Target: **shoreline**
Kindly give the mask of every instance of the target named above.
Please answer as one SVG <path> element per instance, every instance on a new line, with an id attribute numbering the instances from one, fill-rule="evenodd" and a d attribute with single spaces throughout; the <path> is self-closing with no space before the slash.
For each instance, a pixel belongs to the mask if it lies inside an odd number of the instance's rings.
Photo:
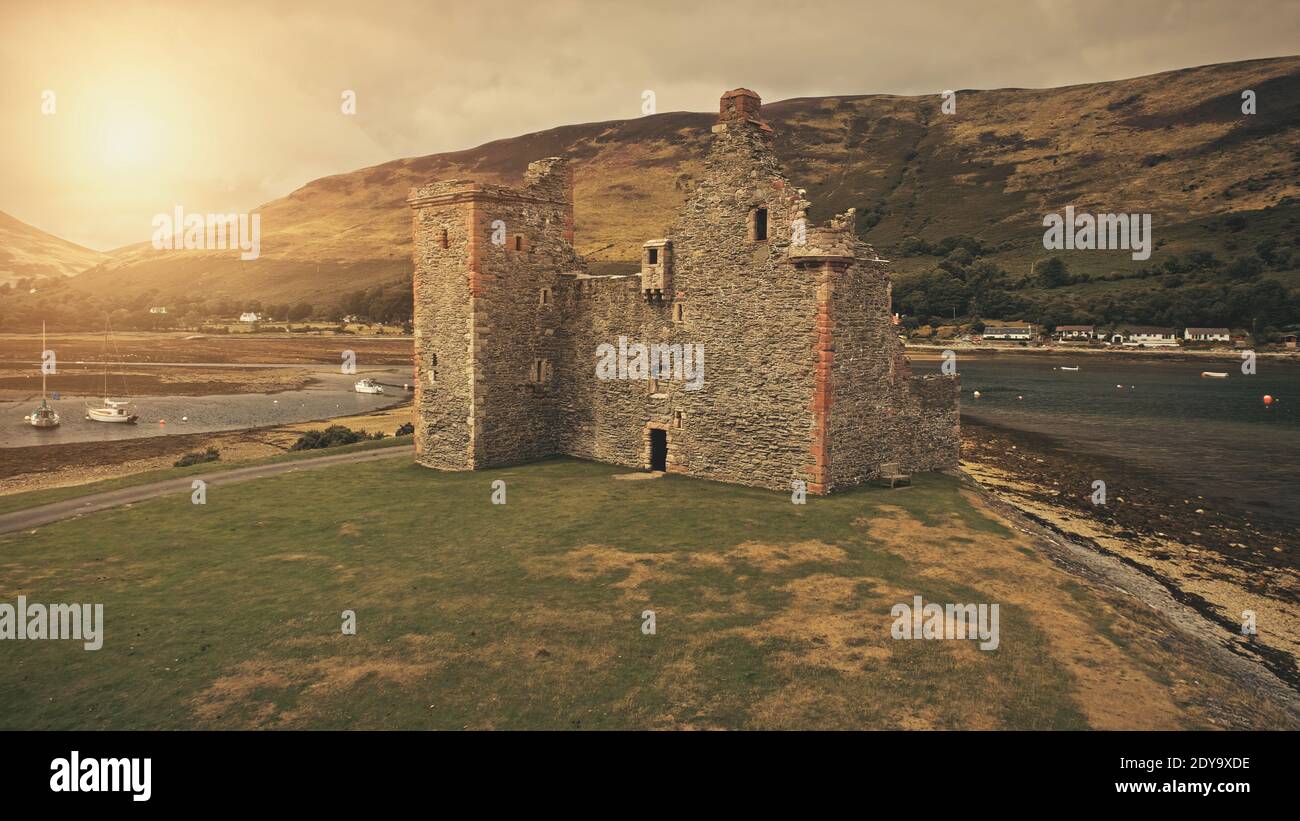
<path id="1" fill-rule="evenodd" d="M 1053 437 L 962 418 L 962 470 L 984 490 L 1040 526 L 1132 568 L 1165 589 L 1174 600 L 1188 606 L 1219 628 L 1218 640 L 1231 651 L 1261 664 L 1300 693 L 1300 577 L 1293 529 L 1262 512 L 1213 507 L 1209 500 L 1160 476 L 1112 456 L 1067 449 Z M 1092 505 L 1090 476 L 1123 477 L 1112 486 L 1144 487 L 1141 500 L 1114 495 L 1103 505 Z M 1242 612 L 1256 612 L 1258 635 L 1252 638 L 1241 635 Z"/>
<path id="2" fill-rule="evenodd" d="M 411 421 L 412 398 L 406 397 L 399 403 L 367 413 L 270 426 L 202 433 L 180 433 L 107 441 L 75 442 L 53 445 L 32 445 L 4 449 L 7 458 L 0 470 L 0 496 L 86 484 L 100 480 L 171 467 L 184 454 L 214 446 L 221 451 L 222 461 L 237 462 L 286 452 L 303 433 L 336 425 L 392 436 L 401 424 Z"/>
<path id="3" fill-rule="evenodd" d="M 1144 362 L 1161 361 L 1183 362 L 1216 361 L 1241 363 L 1241 352 L 1249 349 L 1129 348 L 1096 348 L 1081 346 L 1028 346 L 960 343 L 942 344 L 906 342 L 904 347 L 907 357 L 926 361 L 939 359 L 944 351 L 951 350 L 961 356 L 969 356 L 995 358 L 1002 356 L 1021 355 L 1040 357 L 1060 357 L 1064 358 L 1080 356 L 1103 357 L 1116 361 Z M 1300 362 L 1300 350 L 1255 350 L 1256 359 Z"/>

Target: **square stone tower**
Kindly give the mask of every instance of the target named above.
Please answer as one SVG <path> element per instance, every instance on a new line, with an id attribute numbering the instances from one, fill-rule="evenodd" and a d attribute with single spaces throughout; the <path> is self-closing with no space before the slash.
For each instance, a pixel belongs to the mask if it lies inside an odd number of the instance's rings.
<path id="1" fill-rule="evenodd" d="M 572 177 L 566 160 L 553 158 L 531 163 L 521 189 L 455 180 L 415 188 L 407 201 L 414 210 L 414 326 L 416 369 L 416 450 L 419 463 L 445 469 L 473 469 L 542 457 L 554 453 L 554 362 L 558 359 L 555 332 L 560 320 L 554 294 L 561 274 L 581 267 L 572 249 L 573 229 Z"/>

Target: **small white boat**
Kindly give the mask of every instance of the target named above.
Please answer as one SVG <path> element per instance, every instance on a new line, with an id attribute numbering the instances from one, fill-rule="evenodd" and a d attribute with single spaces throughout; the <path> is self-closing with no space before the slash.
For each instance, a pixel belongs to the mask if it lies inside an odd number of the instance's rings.
<path id="1" fill-rule="evenodd" d="M 372 379 L 366 378 L 356 382 L 354 386 L 356 392 L 364 394 L 384 394 L 384 387 Z"/>
<path id="2" fill-rule="evenodd" d="M 1202 378 L 1208 378 L 1223 379 L 1228 377 L 1228 372 L 1220 372 L 1204 371 L 1200 373 Z"/>
<path id="3" fill-rule="evenodd" d="M 111 324 L 106 324 L 105 339 L 103 350 L 103 379 L 104 399 L 101 407 L 86 406 L 86 420 L 110 423 L 134 424 L 138 419 L 138 415 L 128 412 L 127 406 L 131 403 L 127 400 L 115 400 L 108 397 L 108 365 L 107 348 L 111 340 Z M 116 358 L 120 361 L 120 352 Z"/>
<path id="4" fill-rule="evenodd" d="M 1061 366 L 1059 370 L 1066 371 L 1079 371 L 1079 366 Z"/>
<path id="5" fill-rule="evenodd" d="M 87 407 L 86 419 L 100 422 L 133 424 L 138 420 L 138 415 L 129 413 L 126 408 L 130 403 L 126 401 L 122 401 L 105 398 L 102 407 Z"/>
<path id="6" fill-rule="evenodd" d="M 40 406 L 29 416 L 24 417 L 24 421 L 36 428 L 47 429 L 59 426 L 61 420 L 56 411 L 48 405 L 46 383 L 47 372 L 44 362 L 44 351 L 47 350 L 46 343 L 45 325 L 43 321 L 42 330 L 42 398 Z"/>

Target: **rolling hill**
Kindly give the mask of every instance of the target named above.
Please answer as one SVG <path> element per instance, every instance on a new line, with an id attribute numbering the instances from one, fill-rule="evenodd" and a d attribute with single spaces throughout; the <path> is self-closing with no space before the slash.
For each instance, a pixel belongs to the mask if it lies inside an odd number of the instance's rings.
<path id="1" fill-rule="evenodd" d="M 56 276 L 72 276 L 107 259 L 107 255 L 81 246 L 40 230 L 0 211 L 0 284 L 13 283 L 20 279 Z"/>
<path id="2" fill-rule="evenodd" d="M 1300 176 L 1300 57 L 1283 57 L 1190 68 L 1126 80 L 1049 89 L 958 90 L 956 114 L 941 114 L 939 96 L 864 95 L 790 99 L 763 106 L 788 174 L 810 194 L 816 220 L 856 206 L 863 236 L 891 255 L 909 235 L 933 242 L 951 235 L 972 235 L 986 242 L 993 260 L 1017 275 L 1042 255 L 1042 216 L 1071 204 L 1084 211 L 1153 213 L 1158 255 L 1201 247 L 1222 253 L 1235 242 L 1212 227 L 1224 214 L 1240 214 L 1293 235 Z M 242 263 L 235 254 L 156 251 L 147 244 L 127 246 L 72 281 L 88 294 L 184 294 L 330 304 L 349 290 L 410 277 L 410 217 L 404 201 L 410 187 L 439 178 L 461 177 L 501 183 L 516 182 L 531 159 L 562 154 L 575 160 L 577 249 L 601 268 L 634 262 L 643 239 L 662 235 L 688 192 L 708 141 L 715 114 L 673 112 L 626 120 L 563 126 L 462 151 L 404 159 L 316 180 L 262 207 L 262 258 Z M 1131 270 L 1140 265 L 1119 251 L 1086 253 L 1070 263 L 1077 270 Z M 902 279 L 936 264 L 935 257 L 893 255 Z M 1248 88 L 1257 94 L 1258 113 L 1242 114 L 1241 93 Z"/>

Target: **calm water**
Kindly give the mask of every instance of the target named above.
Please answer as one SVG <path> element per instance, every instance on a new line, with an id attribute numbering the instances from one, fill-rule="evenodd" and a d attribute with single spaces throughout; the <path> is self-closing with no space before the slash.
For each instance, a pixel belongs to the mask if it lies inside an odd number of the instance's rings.
<path id="1" fill-rule="evenodd" d="M 1259 359 L 1255 376 L 1241 375 L 1239 362 L 1109 362 L 1086 356 L 1071 359 L 1008 355 L 984 359 L 963 356 L 958 352 L 963 417 L 1018 430 L 1050 435 L 1069 447 L 1111 456 L 1153 471 L 1208 498 L 1221 499 L 1244 511 L 1257 510 L 1266 502 L 1270 513 L 1300 525 L 1300 365 Z M 1228 379 L 1200 378 L 1201 370 L 1228 371 Z M 916 372 L 937 371 L 938 362 L 913 362 Z M 1080 366 L 1077 373 L 1053 369 L 1061 364 Z M 1262 404 L 1265 393 L 1275 397 L 1271 408 Z"/>
<path id="2" fill-rule="evenodd" d="M 400 388 L 387 387 L 384 395 L 356 394 L 352 385 L 363 374 L 386 384 L 409 382 L 411 370 L 407 367 L 384 371 L 368 369 L 358 376 L 346 376 L 336 373 L 315 373 L 319 383 L 300 390 L 268 394 L 246 394 L 194 396 L 133 396 L 130 411 L 141 416 L 136 425 L 93 422 L 85 419 L 86 402 L 98 403 L 95 398 L 64 396 L 61 400 L 49 402 L 61 416 L 61 425 L 56 429 L 42 430 L 33 428 L 22 419 L 39 404 L 39 395 L 35 401 L 0 401 L 0 448 L 50 443 L 118 440 L 170 434 L 214 432 L 292 423 L 364 413 L 397 403 L 408 395 Z"/>

